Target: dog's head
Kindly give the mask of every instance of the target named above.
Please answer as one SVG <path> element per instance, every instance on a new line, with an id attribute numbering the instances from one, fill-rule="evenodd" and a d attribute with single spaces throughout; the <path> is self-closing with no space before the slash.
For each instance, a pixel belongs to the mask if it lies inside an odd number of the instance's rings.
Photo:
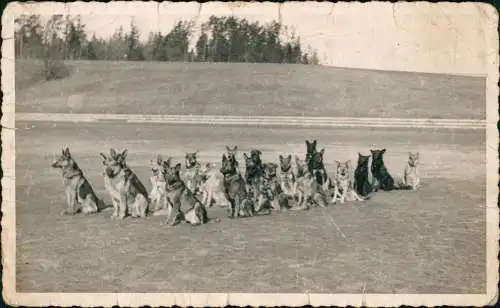
<path id="1" fill-rule="evenodd" d="M 324 165 L 324 154 L 325 150 L 324 148 L 317 152 L 313 153 L 308 161 L 307 160 L 308 167 L 310 171 L 314 170 L 323 169 Z"/>
<path id="2" fill-rule="evenodd" d="M 409 152 L 408 164 L 413 167 L 414 167 L 418 166 L 419 162 L 419 152 Z"/>
<path id="3" fill-rule="evenodd" d="M 235 174 L 236 172 L 236 166 L 224 153 L 222 156 L 222 164 L 220 169 L 220 173 L 224 175 Z"/>
<path id="4" fill-rule="evenodd" d="M 237 150 L 237 146 L 235 146 L 232 148 L 228 146 L 226 146 L 227 154 L 227 159 L 232 160 L 230 161 L 238 163 L 237 162 L 236 158 Z"/>
<path id="5" fill-rule="evenodd" d="M 67 148 L 63 149 L 60 155 L 51 165 L 52 168 L 66 169 L 71 168 L 75 165 L 75 163 L 71 156 L 69 148 L 65 147 Z"/>
<path id="6" fill-rule="evenodd" d="M 311 142 L 307 140 L 305 140 L 306 148 L 306 156 L 312 154 L 316 152 L 317 140 L 314 140 Z"/>
<path id="7" fill-rule="evenodd" d="M 297 169 L 297 176 L 302 177 L 302 176 L 306 175 L 307 171 L 307 164 L 297 156 L 295 156 L 296 165 Z"/>
<path id="8" fill-rule="evenodd" d="M 276 177 L 277 175 L 277 171 L 278 165 L 274 163 L 267 163 L 263 165 L 264 169 L 264 177 L 267 179 L 271 179 Z"/>
<path id="9" fill-rule="evenodd" d="M 358 152 L 358 159 L 357 166 L 368 166 L 369 160 L 371 155 L 362 155 L 362 154 Z"/>
<path id="10" fill-rule="evenodd" d="M 279 155 L 280 165 L 280 170 L 283 172 L 287 172 L 291 169 L 292 165 L 292 155 L 289 155 L 286 157 Z"/>
<path id="11" fill-rule="evenodd" d="M 109 157 L 102 153 L 99 153 L 103 160 L 103 163 L 105 167 L 105 174 L 109 177 L 113 177 L 117 175 L 124 168 L 126 168 L 126 159 L 128 151 L 127 149 L 124 149 L 122 153 L 117 153 L 114 149 L 110 149 Z"/>
<path id="12" fill-rule="evenodd" d="M 258 168 L 259 166 L 259 165 L 254 158 L 250 155 L 250 156 L 245 153 L 244 154 L 245 164 L 246 170 L 254 170 Z"/>
<path id="13" fill-rule="evenodd" d="M 189 152 L 185 154 L 185 164 L 186 168 L 190 168 L 194 167 L 197 163 L 197 155 L 198 151 L 194 152 Z"/>
<path id="14" fill-rule="evenodd" d="M 349 160 L 345 162 L 335 161 L 336 165 L 336 171 L 337 175 L 342 177 L 343 178 L 348 177 L 350 173 L 351 165 L 351 161 Z"/>
<path id="15" fill-rule="evenodd" d="M 257 164 L 261 164 L 261 154 L 262 154 L 260 150 L 256 149 L 252 149 L 250 153 L 250 158 Z"/>
<path id="16" fill-rule="evenodd" d="M 170 158 L 165 161 L 162 162 L 162 173 L 164 178 L 167 183 L 174 183 L 180 181 L 180 171 L 182 166 L 181 163 L 177 163 L 174 167 L 171 163 L 171 158 Z"/>
<path id="17" fill-rule="evenodd" d="M 383 157 L 386 151 L 385 147 L 384 149 L 379 150 L 379 149 L 370 150 L 370 151 L 372 155 L 372 165 L 375 167 L 384 165 L 384 162 Z"/>

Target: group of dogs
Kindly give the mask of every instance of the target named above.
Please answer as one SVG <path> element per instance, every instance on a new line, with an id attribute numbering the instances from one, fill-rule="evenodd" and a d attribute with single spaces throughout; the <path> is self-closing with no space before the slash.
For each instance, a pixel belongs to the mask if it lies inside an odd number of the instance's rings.
<path id="1" fill-rule="evenodd" d="M 113 204 L 112 218 L 122 219 L 128 216 L 144 218 L 148 215 L 167 215 L 166 224 L 173 225 L 183 222 L 198 225 L 217 220 L 208 218 L 207 209 L 215 204 L 228 207 L 229 218 L 248 217 L 283 210 L 306 210 L 313 206 L 325 207 L 338 201 L 342 204 L 346 201 L 363 201 L 379 190 L 417 190 L 420 186 L 420 178 L 418 174 L 419 152 L 410 152 L 403 178 L 392 177 L 384 163 L 384 155 L 387 149 L 372 149 L 370 156 L 359 153 L 357 165 L 354 169 L 350 160 L 344 162 L 336 161 L 333 176 L 327 172 L 324 162 L 325 149 L 317 150 L 317 141 L 306 141 L 306 151 L 305 160 L 295 155 L 295 168 L 293 168 L 292 155 L 279 155 L 279 164 L 261 161 L 261 150 L 254 149 L 243 154 L 245 162 L 243 171 L 237 159 L 238 148 L 226 146 L 227 153 L 222 154 L 221 167 L 217 170 L 216 164 L 212 163 L 201 164 L 197 158 L 197 152 L 186 154 L 184 166 L 180 163 L 174 164 L 171 158 L 164 160 L 160 154 L 152 163 L 150 180 L 153 187 L 149 193 L 136 175 L 126 164 L 127 148 L 120 153 L 111 148 L 108 156 L 100 152 L 104 167 L 104 184 Z M 61 169 L 66 193 L 67 207 L 61 214 L 73 215 L 79 212 L 87 214 L 99 212 L 106 207 L 102 199 L 98 198 L 82 171 L 72 157 L 69 148 L 65 148 L 51 167 Z"/>

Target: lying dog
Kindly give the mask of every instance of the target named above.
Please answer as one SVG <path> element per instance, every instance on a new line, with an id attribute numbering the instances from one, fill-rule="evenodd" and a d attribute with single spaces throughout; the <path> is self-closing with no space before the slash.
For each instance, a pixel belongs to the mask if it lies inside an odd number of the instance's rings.
<path id="1" fill-rule="evenodd" d="M 168 203 L 169 213 L 167 221 L 172 227 L 182 222 L 186 222 L 192 225 L 198 225 L 207 223 L 209 220 L 205 206 L 197 199 L 195 195 L 186 185 L 180 176 L 181 164 L 179 163 L 172 167 L 171 163 L 170 157 L 167 161 L 163 161 L 163 173 L 166 184 L 166 198 Z M 181 211 L 186 208 L 185 212 Z"/>
<path id="2" fill-rule="evenodd" d="M 413 190 L 416 190 L 420 188 L 420 178 L 418 173 L 419 159 L 419 152 L 410 152 L 409 155 L 407 164 L 404 171 L 404 183 Z"/>
<path id="3" fill-rule="evenodd" d="M 165 210 L 167 205 L 166 196 L 166 183 L 162 172 L 163 164 L 163 159 L 161 155 L 158 155 L 156 161 L 151 161 L 152 175 L 150 176 L 150 180 L 152 187 L 151 191 L 149 195 L 150 207 L 150 213 L 156 216 L 159 211 Z"/>
<path id="4" fill-rule="evenodd" d="M 224 178 L 223 182 L 226 199 L 230 202 L 229 213 L 228 217 L 231 218 L 240 217 L 253 216 L 255 212 L 253 207 L 254 205 L 250 200 L 247 191 L 244 179 L 237 170 L 236 164 L 229 159 L 223 153 L 222 160 L 222 164 L 220 171 Z"/>
<path id="5" fill-rule="evenodd" d="M 93 189 L 88 181 L 84 176 L 82 171 L 72 157 L 68 148 L 62 150 L 61 155 L 53 163 L 50 167 L 61 169 L 67 203 L 67 209 L 60 213 L 63 215 L 73 215 L 79 212 L 86 214 L 96 213 L 104 208 L 104 204 L 102 200 L 98 199 Z"/>
<path id="6" fill-rule="evenodd" d="M 258 213 L 263 207 L 263 206 L 267 204 L 271 206 L 271 208 L 278 211 L 281 210 L 282 198 L 281 190 L 279 184 L 277 176 L 277 169 L 278 165 L 274 163 L 268 163 L 263 165 L 263 175 L 259 191 L 259 195 L 255 211 Z"/>
<path id="7" fill-rule="evenodd" d="M 118 154 L 114 149 L 110 149 L 110 156 L 108 157 L 104 154 L 100 152 L 105 168 L 104 177 L 105 187 L 112 199 L 114 210 L 112 218 L 124 219 L 128 213 L 133 217 L 139 217 L 143 218 L 147 215 L 149 203 L 148 198 L 148 194 L 144 186 L 139 179 L 131 169 L 126 166 L 127 148 L 122 153 Z"/>
<path id="8" fill-rule="evenodd" d="M 358 152 L 358 159 L 357 166 L 355 170 L 354 187 L 355 191 L 361 196 L 368 196 L 372 191 L 372 186 L 370 176 L 370 168 L 369 163 L 370 155 L 366 156 Z"/>
<path id="9" fill-rule="evenodd" d="M 345 203 L 346 199 L 349 201 L 364 201 L 364 199 L 360 197 L 354 189 L 353 184 L 354 181 L 352 171 L 351 173 L 352 168 L 350 159 L 343 163 L 335 160 L 336 166 L 336 175 L 335 177 L 336 181 L 334 197 L 334 201 L 339 198 L 341 204 Z"/>

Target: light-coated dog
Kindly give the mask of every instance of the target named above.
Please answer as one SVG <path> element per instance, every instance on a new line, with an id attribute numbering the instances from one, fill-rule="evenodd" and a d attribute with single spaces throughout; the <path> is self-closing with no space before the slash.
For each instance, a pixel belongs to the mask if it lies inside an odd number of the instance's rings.
<path id="1" fill-rule="evenodd" d="M 139 217 L 143 218 L 147 216 L 149 204 L 148 194 L 144 186 L 134 172 L 126 165 L 127 148 L 121 153 L 117 153 L 114 149 L 110 149 L 109 157 L 100 152 L 105 167 L 104 176 L 105 187 L 109 194 L 112 200 L 114 209 L 112 218 L 124 219 L 128 213 L 133 217 Z"/>

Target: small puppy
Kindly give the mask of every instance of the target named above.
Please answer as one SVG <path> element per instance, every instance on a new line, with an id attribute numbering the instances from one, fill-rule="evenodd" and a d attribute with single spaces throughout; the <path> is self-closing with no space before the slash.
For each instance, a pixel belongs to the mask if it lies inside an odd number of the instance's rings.
<path id="1" fill-rule="evenodd" d="M 419 152 L 409 152 L 409 155 L 407 164 L 404 171 L 404 181 L 405 185 L 410 186 L 412 190 L 416 190 L 420 188 L 420 178 L 418 173 L 419 159 Z"/>

